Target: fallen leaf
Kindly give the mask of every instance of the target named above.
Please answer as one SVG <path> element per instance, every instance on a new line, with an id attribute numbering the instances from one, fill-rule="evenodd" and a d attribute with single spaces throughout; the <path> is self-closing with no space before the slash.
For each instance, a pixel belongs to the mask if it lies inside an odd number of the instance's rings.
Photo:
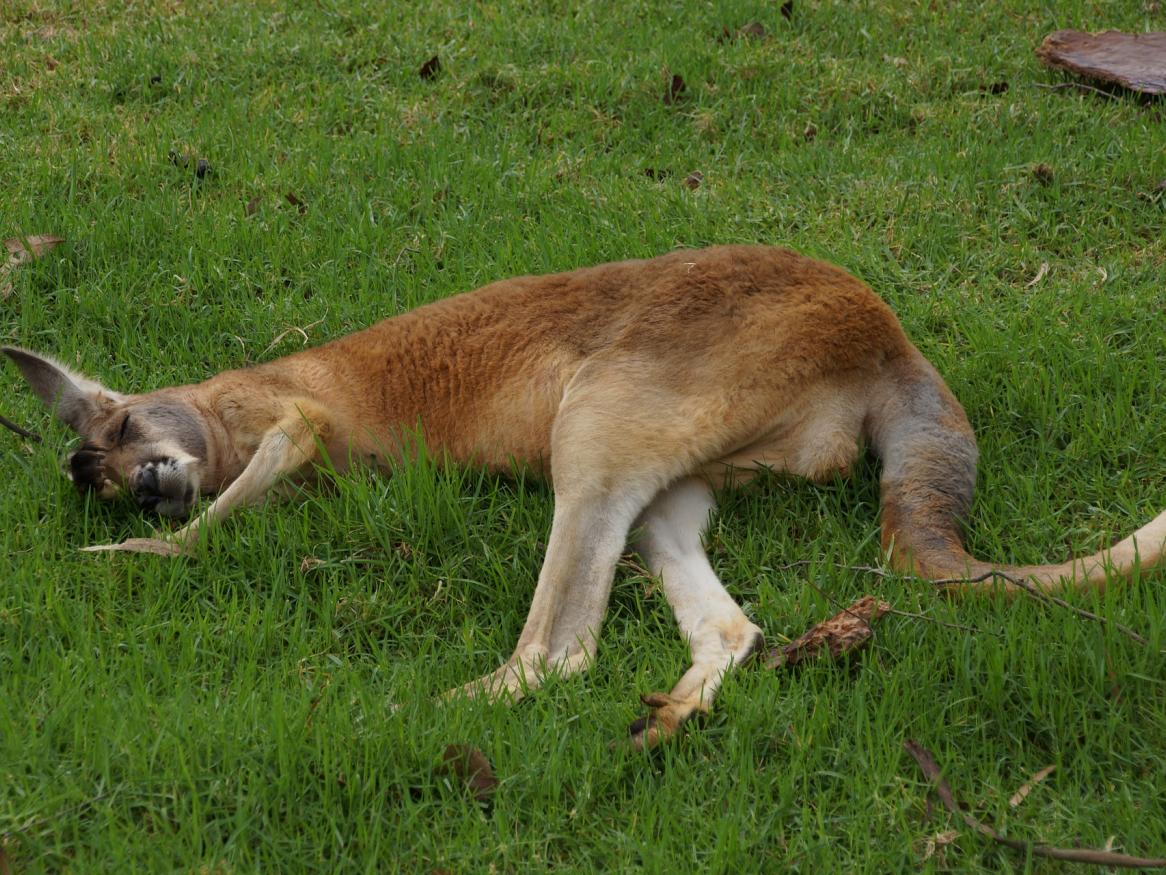
<path id="1" fill-rule="evenodd" d="M 803 136 L 806 141 L 812 141 L 816 136 L 818 132 L 817 126 L 811 122 L 807 124 L 806 128 L 804 129 Z"/>
<path id="2" fill-rule="evenodd" d="M 1048 66 L 1071 72 L 1106 83 L 1149 94 L 1166 94 L 1166 32 L 1128 33 L 1112 30 L 1094 34 L 1073 30 L 1061 30 L 1048 35 L 1036 50 L 1037 57 Z"/>
<path id="3" fill-rule="evenodd" d="M 460 781 L 471 793 L 478 802 L 486 802 L 499 786 L 499 782 L 488 759 L 479 749 L 470 746 L 459 744 L 451 744 L 446 747 L 443 753 L 443 763 L 439 771 Z"/>
<path id="4" fill-rule="evenodd" d="M 793 8 L 793 0 L 787 0 L 780 6 L 780 13 L 782 17 L 788 20 L 792 18 Z"/>
<path id="5" fill-rule="evenodd" d="M 768 668 L 790 667 L 815 656 L 825 647 L 835 660 L 862 647 L 873 637 L 872 623 L 891 610 L 890 605 L 871 596 L 864 596 L 842 612 L 818 624 L 789 644 L 770 651 L 765 664 Z"/>
<path id="6" fill-rule="evenodd" d="M 301 574 L 305 574 L 315 568 L 325 564 L 324 561 L 318 558 L 310 556 L 305 556 L 301 562 L 300 570 Z"/>
<path id="7" fill-rule="evenodd" d="M 702 171 L 696 170 L 687 175 L 683 183 L 685 187 L 694 190 L 699 187 L 704 178 Z"/>
<path id="8" fill-rule="evenodd" d="M 145 553 L 164 556 L 177 556 L 184 555 L 187 551 L 181 546 L 175 542 L 154 538 L 132 538 L 119 543 L 111 544 L 97 545 L 81 548 L 83 552 L 126 552 Z"/>
<path id="9" fill-rule="evenodd" d="M 1032 280 L 1025 284 L 1024 288 L 1028 289 L 1033 287 L 1039 283 L 1048 273 L 1050 268 L 1048 262 L 1042 262 L 1037 273 Z"/>
<path id="10" fill-rule="evenodd" d="M 767 33 L 763 25 L 759 22 L 754 21 L 741 28 L 738 32 L 741 37 L 756 39 L 762 39 L 766 37 Z"/>
<path id="11" fill-rule="evenodd" d="M 1024 784 L 1017 790 L 1009 800 L 1010 807 L 1015 808 L 1029 795 L 1036 785 L 1043 781 L 1050 774 L 1055 770 L 1055 765 L 1050 765 L 1041 769 L 1037 772 Z"/>
<path id="12" fill-rule="evenodd" d="M 9 862 L 8 855 L 4 844 L 0 842 L 0 875 L 10 875 L 11 872 Z"/>
<path id="13" fill-rule="evenodd" d="M 3 243 L 10 254 L 10 260 L 17 259 L 24 261 L 40 257 L 64 241 L 63 236 L 47 235 L 30 235 L 26 237 L 7 238 Z"/>
<path id="14" fill-rule="evenodd" d="M 27 237 L 12 237 L 4 240 L 4 245 L 9 254 L 8 260 L 0 268 L 0 300 L 9 297 L 13 291 L 13 286 L 9 277 L 16 268 L 28 262 L 41 257 L 64 241 L 64 238 L 54 235 L 31 235 Z"/>
<path id="15" fill-rule="evenodd" d="M 259 196 L 255 196 L 244 205 L 245 216 L 251 216 L 256 213 L 261 202 L 261 198 Z"/>
<path id="16" fill-rule="evenodd" d="M 434 79 L 439 73 L 441 69 L 441 63 L 438 55 L 434 55 L 423 63 L 418 70 L 418 75 L 423 79 L 428 81 Z"/>
<path id="17" fill-rule="evenodd" d="M 285 195 L 285 200 L 291 205 L 297 208 L 301 214 L 305 214 L 308 208 L 306 203 L 299 198 L 295 193 L 289 191 Z"/>
<path id="18" fill-rule="evenodd" d="M 671 105 L 679 99 L 683 93 L 687 90 L 687 86 L 682 76 L 678 74 L 672 74 L 668 87 L 662 99 L 665 105 Z"/>
<path id="19" fill-rule="evenodd" d="M 51 72 L 55 70 L 59 66 L 60 62 L 55 57 L 50 54 L 45 56 L 45 60 L 46 68 Z"/>
<path id="20" fill-rule="evenodd" d="M 1048 164 L 1042 163 L 1038 163 L 1032 167 L 1032 173 L 1039 183 L 1043 185 L 1050 185 L 1054 178 L 1054 174 L 1053 170 Z"/>

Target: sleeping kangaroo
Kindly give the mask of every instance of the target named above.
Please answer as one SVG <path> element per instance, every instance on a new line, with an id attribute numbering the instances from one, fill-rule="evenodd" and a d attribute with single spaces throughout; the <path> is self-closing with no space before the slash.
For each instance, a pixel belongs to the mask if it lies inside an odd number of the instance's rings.
<path id="1" fill-rule="evenodd" d="M 552 482 L 555 502 L 550 539 L 526 621 L 513 654 L 498 670 L 454 692 L 513 700 L 538 687 L 547 675 L 580 672 L 593 661 L 615 569 L 629 534 L 663 589 L 692 652 L 692 665 L 670 693 L 645 697 L 653 713 L 632 726 L 633 744 L 649 747 L 669 736 L 691 715 L 709 708 L 725 674 L 762 643 L 762 636 L 717 579 L 701 545 L 716 490 L 766 468 L 823 481 L 846 473 L 866 443 L 881 457 L 881 542 L 895 568 L 930 579 L 968 578 L 959 589 L 1094 587 L 1158 564 L 1166 537 L 1166 512 L 1109 550 L 1057 565 L 1016 567 L 985 564 L 964 551 L 961 529 L 975 483 L 977 449 L 966 415 L 934 369 L 908 340 L 892 311 L 864 284 L 839 268 L 775 247 L 721 246 L 543 276 L 512 278 L 396 316 L 359 332 L 266 364 L 219 374 L 199 384 L 123 396 L 32 352 L 5 347 L 37 395 L 86 440 L 68 461 L 74 483 L 108 498 L 127 491 L 142 507 L 185 518 L 201 495 L 217 496 L 194 520 L 164 538 L 176 552 L 236 507 L 261 501 L 282 478 L 308 478 L 322 461 L 341 471 L 355 461 L 383 466 L 406 457 L 407 436 L 416 428 L 436 456 L 508 472 L 517 461 Z M 116 548 L 150 548 L 150 542 L 131 541 Z"/>

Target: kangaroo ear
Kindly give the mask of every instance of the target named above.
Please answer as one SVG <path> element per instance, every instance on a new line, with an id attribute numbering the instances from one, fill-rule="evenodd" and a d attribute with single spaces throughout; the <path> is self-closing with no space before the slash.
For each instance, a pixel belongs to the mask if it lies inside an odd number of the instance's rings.
<path id="1" fill-rule="evenodd" d="M 95 418 L 114 404 L 124 400 L 124 396 L 105 388 L 100 384 L 77 374 L 49 358 L 16 347 L 0 347 L 1 351 L 14 361 L 37 396 L 47 405 L 53 408 L 57 417 L 79 434 L 87 435 Z"/>

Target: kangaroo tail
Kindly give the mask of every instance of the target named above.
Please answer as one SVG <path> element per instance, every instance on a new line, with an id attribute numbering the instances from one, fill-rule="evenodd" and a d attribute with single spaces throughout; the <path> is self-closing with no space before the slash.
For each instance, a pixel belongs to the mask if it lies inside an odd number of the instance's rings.
<path id="1" fill-rule="evenodd" d="M 1138 566 L 1144 571 L 1162 563 L 1166 541 L 1166 511 L 1111 548 L 1059 564 L 1024 566 L 999 565 L 978 560 L 965 550 L 962 530 L 971 501 L 976 475 L 977 451 L 974 436 L 963 409 L 932 366 L 913 348 L 910 353 L 890 362 L 885 397 L 873 399 L 868 428 L 874 450 L 881 459 L 881 538 L 884 551 L 889 551 L 894 568 L 932 580 L 946 580 L 959 590 L 988 590 L 1000 588 L 1010 592 L 1034 587 L 1045 593 L 1065 588 L 1101 588 L 1107 580 L 1128 578 Z"/>

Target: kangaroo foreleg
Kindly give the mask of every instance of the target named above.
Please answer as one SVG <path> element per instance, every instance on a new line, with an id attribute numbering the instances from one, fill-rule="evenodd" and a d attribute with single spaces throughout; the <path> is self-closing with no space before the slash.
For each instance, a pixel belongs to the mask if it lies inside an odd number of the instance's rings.
<path id="1" fill-rule="evenodd" d="M 194 543 L 205 526 L 223 519 L 235 509 L 258 503 L 264 499 L 280 479 L 304 469 L 320 460 L 322 442 L 330 436 L 332 425 L 326 411 L 310 403 L 289 404 L 289 410 L 262 438 L 255 452 L 241 474 L 194 520 L 178 530 L 158 538 L 130 539 L 122 543 L 84 548 L 88 551 L 103 551 L 110 550 L 159 553 L 165 555 L 181 554 Z"/>

